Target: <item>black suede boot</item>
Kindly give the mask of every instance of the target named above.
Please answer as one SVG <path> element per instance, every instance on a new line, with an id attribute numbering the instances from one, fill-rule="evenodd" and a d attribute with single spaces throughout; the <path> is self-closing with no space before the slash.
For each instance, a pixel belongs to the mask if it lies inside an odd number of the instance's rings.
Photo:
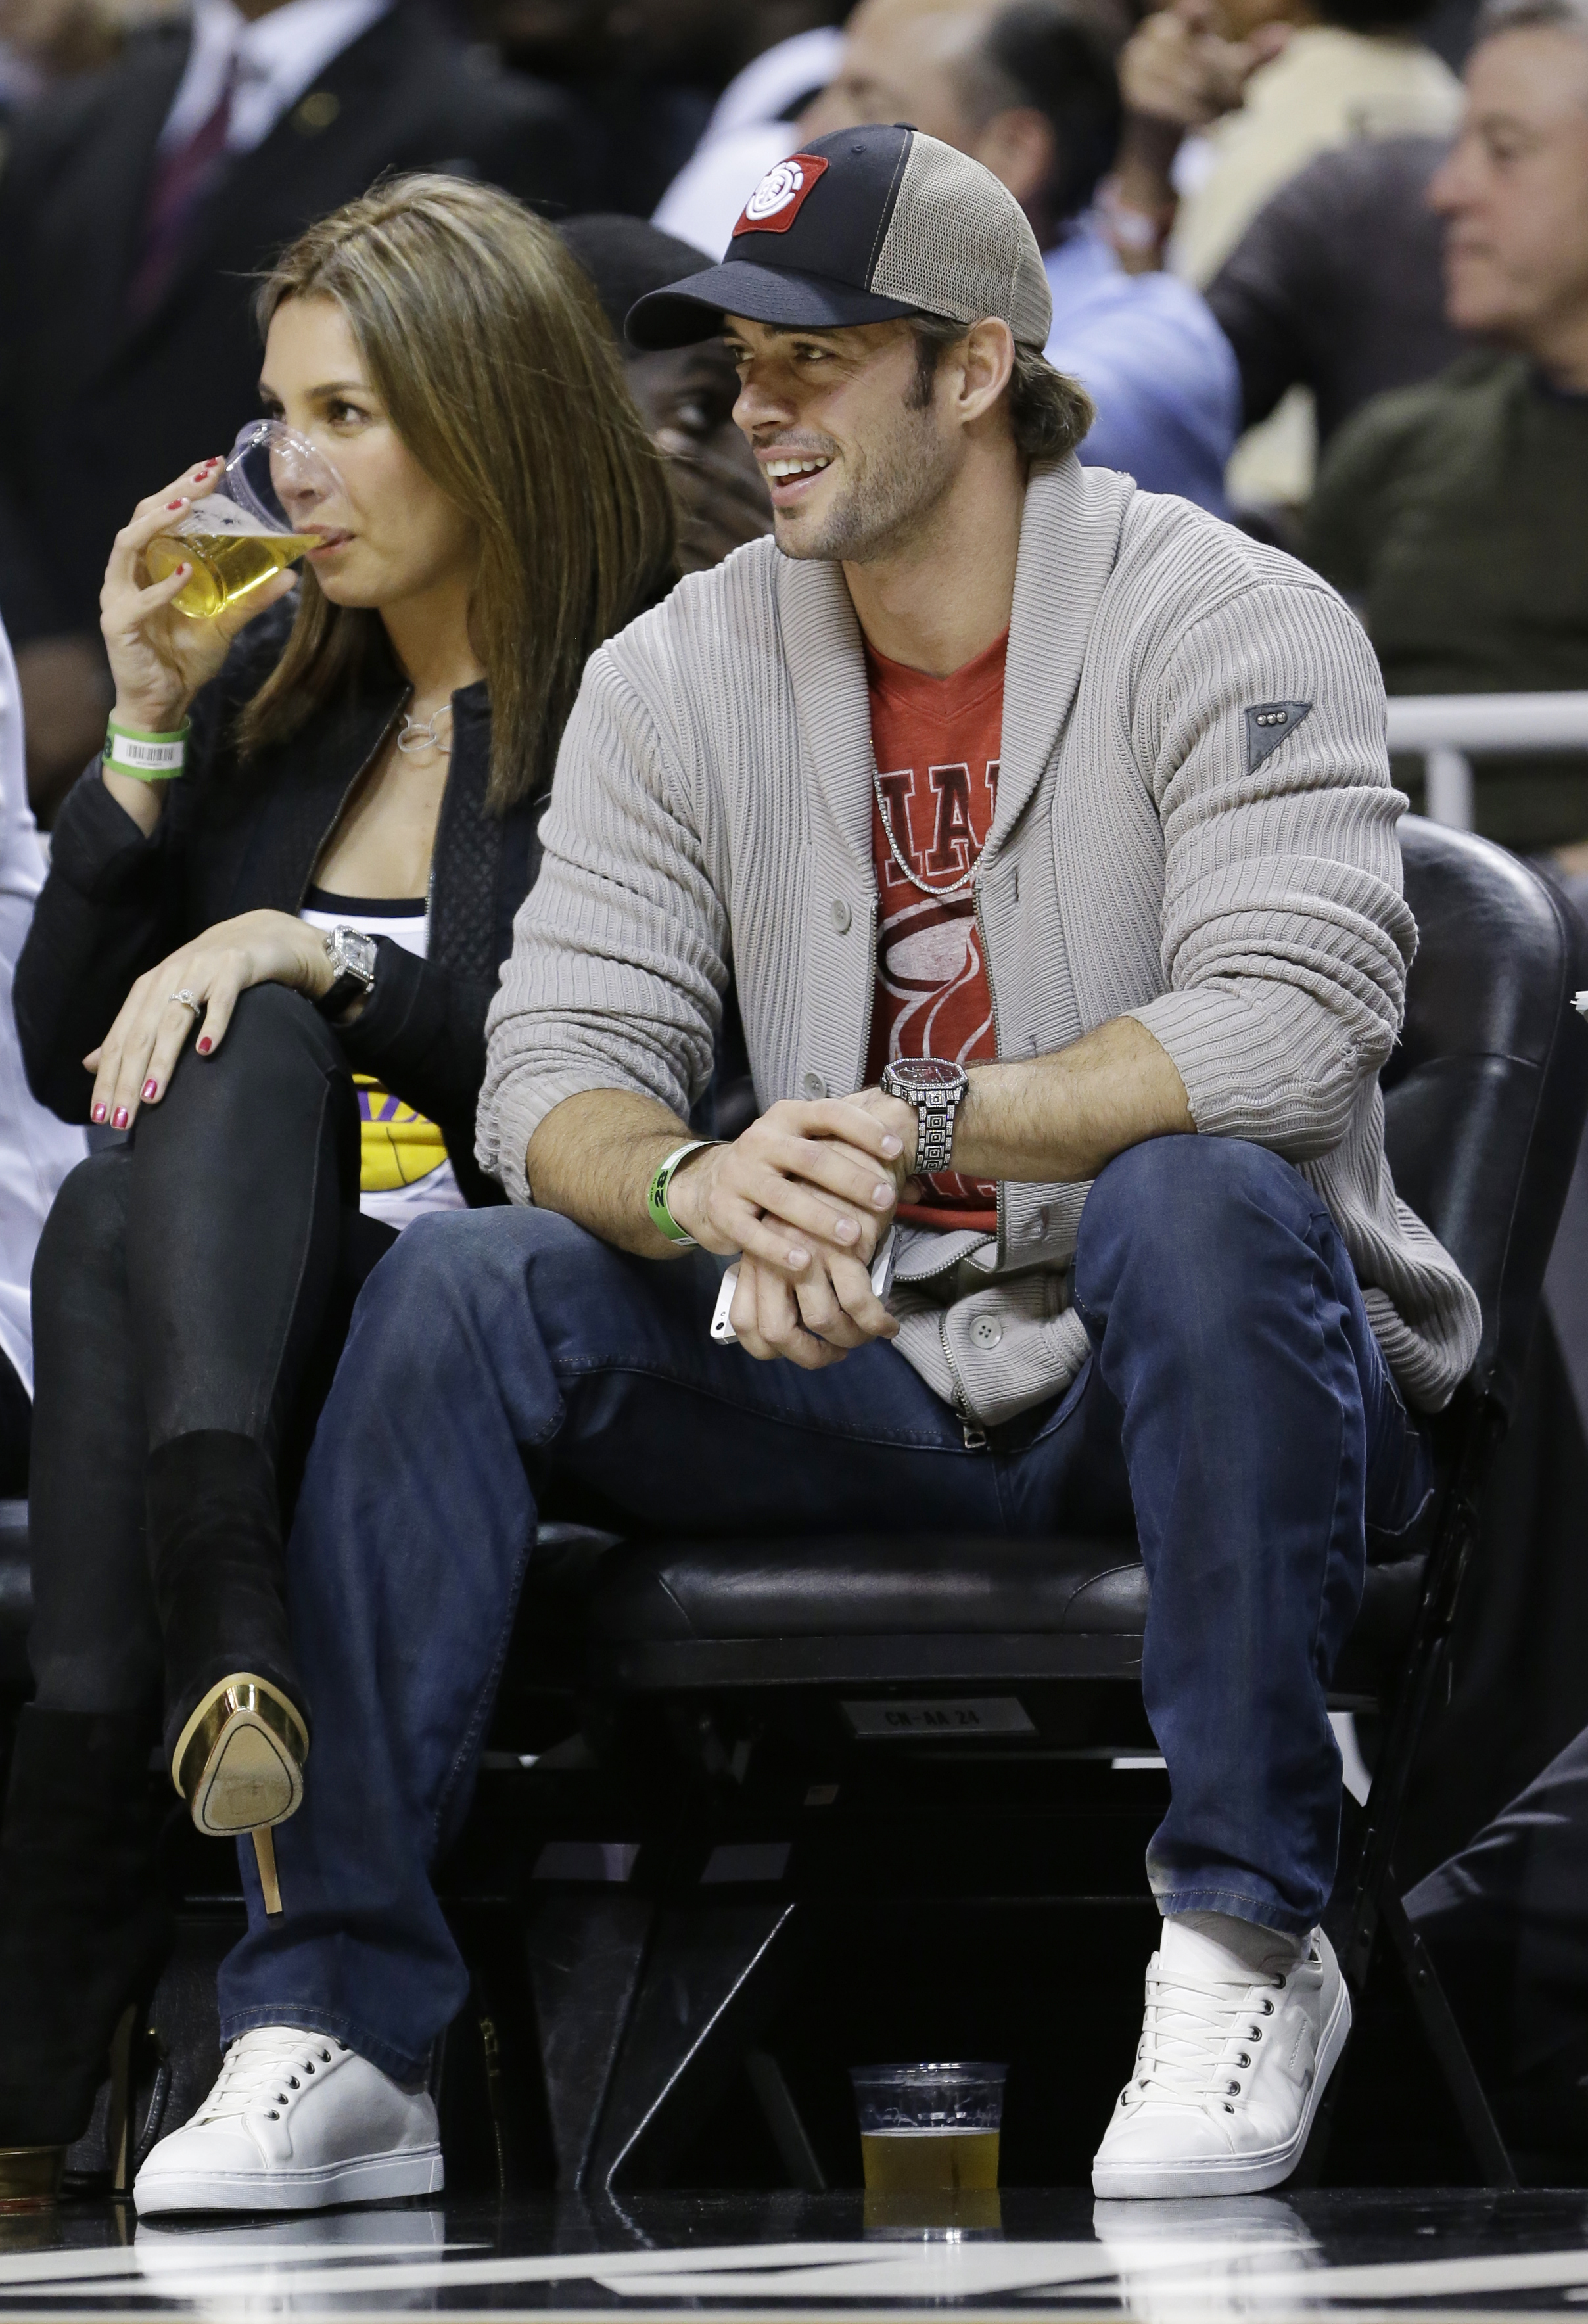
<path id="1" fill-rule="evenodd" d="M 157 1856 L 161 1818 L 148 1775 L 153 1721 L 142 1714 L 81 1714 L 28 1708 L 21 1711 L 0 1842 L 0 2203 L 48 2200 L 58 2185 L 66 2148 L 86 2132 L 118 2021 L 131 2003 L 146 2003 L 173 1940 L 172 1918 L 159 1877 Z"/>
<path id="2" fill-rule="evenodd" d="M 180 1437 L 151 1453 L 147 1486 L 149 1556 L 166 1661 L 165 1745 L 173 1781 L 200 1831 L 218 1838 L 254 1832 L 268 1910 L 279 1910 L 267 1829 L 296 1812 L 309 1738 L 292 1656 L 284 1601 L 284 1562 L 274 1471 L 261 1447 L 247 1436 L 213 1430 Z"/>

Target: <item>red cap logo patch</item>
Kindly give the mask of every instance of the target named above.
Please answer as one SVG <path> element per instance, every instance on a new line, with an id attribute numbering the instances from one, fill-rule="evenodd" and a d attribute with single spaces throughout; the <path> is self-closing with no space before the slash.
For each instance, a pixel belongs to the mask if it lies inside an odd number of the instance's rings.
<path id="1" fill-rule="evenodd" d="M 764 176 L 752 194 L 734 230 L 734 237 L 750 231 L 782 233 L 790 227 L 800 208 L 828 165 L 826 158 L 799 152 L 777 164 Z"/>

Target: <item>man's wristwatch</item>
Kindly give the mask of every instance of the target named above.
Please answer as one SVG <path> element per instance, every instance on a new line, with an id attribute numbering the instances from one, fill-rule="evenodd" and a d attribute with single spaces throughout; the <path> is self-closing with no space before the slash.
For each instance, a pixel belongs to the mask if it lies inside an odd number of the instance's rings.
<path id="1" fill-rule="evenodd" d="M 337 926 L 325 935 L 324 948 L 333 971 L 333 984 L 317 1004 L 321 1012 L 335 1019 L 342 1014 L 358 998 L 367 999 L 374 986 L 378 954 L 376 941 L 363 931 L 348 926 Z"/>
<path id="2" fill-rule="evenodd" d="M 886 1065 L 880 1081 L 881 1091 L 914 1107 L 918 1120 L 918 1144 L 913 1166 L 915 1174 L 928 1176 L 949 1169 L 956 1111 L 968 1092 L 968 1076 L 963 1066 L 934 1057 L 914 1058 L 902 1057 Z"/>

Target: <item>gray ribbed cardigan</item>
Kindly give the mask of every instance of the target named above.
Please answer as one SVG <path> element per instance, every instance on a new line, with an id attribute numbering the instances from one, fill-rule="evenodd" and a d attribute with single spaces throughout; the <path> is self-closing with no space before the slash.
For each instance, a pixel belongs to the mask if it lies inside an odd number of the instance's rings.
<path id="1" fill-rule="evenodd" d="M 1381 682 L 1366 637 L 1339 598 L 1307 570 L 1188 505 L 1070 459 L 1033 474 L 1023 519 L 1009 645 L 998 802 L 976 886 L 1001 1056 L 1049 1053 L 1122 1013 L 1140 1019 L 1178 1068 L 1199 1132 L 1252 1139 L 1299 1164 L 1343 1230 L 1376 1333 L 1404 1392 L 1426 1409 L 1445 1403 L 1477 1350 L 1479 1305 L 1449 1256 L 1392 1190 L 1377 1075 L 1396 1038 L 1416 931 L 1403 896 Z M 859 627 L 838 566 L 789 560 L 763 540 L 680 586 L 593 657 L 560 750 L 539 881 L 518 915 L 513 952 L 492 1010 L 476 1146 L 481 1165 L 524 1203 L 526 1145 L 543 1116 L 570 1094 L 608 1086 L 649 1093 L 684 1114 L 707 1082 L 731 953 L 759 1102 L 854 1091 L 863 1078 L 875 975 L 870 713 Z M 903 1237 L 894 1298 L 901 1351 L 937 1393 L 983 1425 L 1012 1416 L 1067 1384 L 1088 1348 L 1068 1286 L 1085 1185 L 1002 1184 L 997 1239 L 915 1230 Z M 1265 757 L 1249 708 L 1285 702 L 1313 706 Z"/>

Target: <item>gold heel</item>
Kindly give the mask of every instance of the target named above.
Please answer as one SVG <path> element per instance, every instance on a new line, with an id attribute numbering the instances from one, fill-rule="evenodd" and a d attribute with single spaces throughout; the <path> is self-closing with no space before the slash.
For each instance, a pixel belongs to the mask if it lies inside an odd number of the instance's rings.
<path id="1" fill-rule="evenodd" d="M 300 1714 L 288 1699 L 266 1681 L 246 1673 L 233 1674 L 209 1690 L 184 1726 L 171 1764 L 174 1789 L 188 1802 L 196 1828 L 209 1837 L 230 1838 L 287 1820 L 300 1805 L 309 1738 Z"/>
<path id="2" fill-rule="evenodd" d="M 272 1828 L 268 1826 L 255 1827 L 252 1834 L 266 1916 L 279 1915 L 282 1909 L 276 1865 Z"/>
<path id="3" fill-rule="evenodd" d="M 0 2214 L 11 2214 L 51 2209 L 59 2199 L 67 2153 L 65 2146 L 0 2147 Z"/>

